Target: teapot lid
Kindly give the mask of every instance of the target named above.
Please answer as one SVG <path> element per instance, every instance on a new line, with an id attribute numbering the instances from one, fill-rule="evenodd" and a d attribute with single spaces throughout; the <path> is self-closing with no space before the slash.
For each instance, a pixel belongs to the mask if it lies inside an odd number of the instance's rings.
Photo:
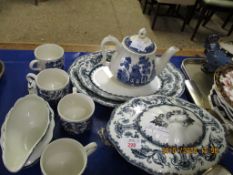
<path id="1" fill-rule="evenodd" d="M 131 51 L 132 51 L 139 54 L 150 54 L 156 51 L 157 47 L 155 43 L 150 40 L 146 35 L 147 33 L 145 28 L 143 28 L 139 30 L 138 34 L 131 36 L 129 36 L 125 37 L 123 41 L 123 45 Z"/>

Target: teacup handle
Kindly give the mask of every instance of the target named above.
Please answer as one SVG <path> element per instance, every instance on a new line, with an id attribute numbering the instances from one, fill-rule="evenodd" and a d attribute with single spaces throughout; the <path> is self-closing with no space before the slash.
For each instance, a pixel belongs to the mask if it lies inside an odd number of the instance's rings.
<path id="1" fill-rule="evenodd" d="M 116 47 L 116 51 L 117 49 L 118 51 L 121 46 L 121 44 L 117 38 L 113 36 L 110 35 L 106 37 L 102 40 L 101 45 L 101 47 L 103 59 L 102 63 L 103 62 L 104 65 L 106 63 L 107 55 L 107 51 L 105 46 L 109 43 L 113 43 Z"/>
<path id="2" fill-rule="evenodd" d="M 39 60 L 32 60 L 29 65 L 29 68 L 34 71 L 41 71 L 42 70 L 39 66 Z"/>
<path id="3" fill-rule="evenodd" d="M 36 85 L 36 77 L 38 76 L 32 73 L 28 73 L 26 76 L 27 82 L 28 80 L 28 90 L 29 94 L 37 94 Z"/>
<path id="4" fill-rule="evenodd" d="M 78 92 L 77 88 L 75 87 L 72 88 L 72 93 L 74 94 Z"/>
<path id="5" fill-rule="evenodd" d="M 90 143 L 84 147 L 85 150 L 88 156 L 94 152 L 97 148 L 97 144 L 95 142 L 91 142 L 93 143 Z"/>

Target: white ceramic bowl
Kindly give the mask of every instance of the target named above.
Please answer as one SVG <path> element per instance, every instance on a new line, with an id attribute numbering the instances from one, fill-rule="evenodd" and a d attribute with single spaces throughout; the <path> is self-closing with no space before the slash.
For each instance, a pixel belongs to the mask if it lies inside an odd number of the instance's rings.
<path id="1" fill-rule="evenodd" d="M 8 113 L 5 120 L 5 126 L 6 127 L 2 126 L 1 144 L 2 150 L 2 156 L 3 162 L 6 168 L 11 172 L 17 172 L 22 168 L 29 157 L 33 150 L 40 141 L 45 134 L 48 128 L 50 120 L 49 117 L 49 107 L 48 103 L 41 98 L 36 95 L 28 95 L 17 100 L 15 104 Z"/>
<path id="2" fill-rule="evenodd" d="M 98 145 L 94 142 L 88 144 L 88 145 L 84 146 L 76 140 L 68 138 L 62 138 L 54 141 L 47 146 L 44 150 L 41 156 L 40 163 L 40 167 L 43 175 L 81 175 L 85 169 L 87 165 L 88 160 L 88 156 L 93 153 L 96 149 Z"/>

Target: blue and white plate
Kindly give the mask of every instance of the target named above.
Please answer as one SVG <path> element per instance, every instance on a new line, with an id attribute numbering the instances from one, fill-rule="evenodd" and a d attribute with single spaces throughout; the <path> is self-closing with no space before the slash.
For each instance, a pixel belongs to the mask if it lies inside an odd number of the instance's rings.
<path id="1" fill-rule="evenodd" d="M 216 112 L 220 118 L 224 121 L 225 124 L 228 129 L 232 129 L 233 131 L 233 111 L 229 108 L 227 106 L 221 99 L 218 95 L 218 94 L 215 89 L 214 86 L 213 86 L 208 97 L 209 102 L 212 110 Z"/>
<path id="2" fill-rule="evenodd" d="M 185 88 L 184 83 L 184 76 L 173 64 L 169 63 L 160 76 L 155 78 L 152 82 L 146 85 L 138 87 L 134 87 L 125 85 L 119 82 L 113 78 L 109 77 L 109 73 L 110 71 L 107 66 L 102 65 L 103 59 L 101 53 L 95 53 L 87 55 L 81 56 L 78 61 L 74 62 L 70 69 L 70 75 L 72 83 L 76 86 L 77 80 L 86 89 L 93 92 L 94 94 L 98 94 L 102 98 L 110 100 L 116 101 L 120 102 L 128 100 L 133 97 L 150 95 L 155 94 L 178 97 L 181 96 Z M 108 58 L 111 60 L 112 52 L 108 52 Z M 79 90 L 81 88 L 77 87 Z"/>
<path id="3" fill-rule="evenodd" d="M 156 95 L 152 95 L 150 96 L 133 98 L 125 103 L 115 108 L 107 125 L 107 132 L 110 140 L 120 154 L 122 156 L 130 163 L 142 169 L 151 174 L 194 174 L 200 171 L 206 170 L 216 164 L 219 160 L 226 148 L 225 132 L 220 122 L 205 110 L 193 104 L 179 98 L 175 98 Z"/>
<path id="4" fill-rule="evenodd" d="M 121 101 L 107 99 L 86 88 L 81 82 L 78 75 L 78 70 L 80 65 L 85 59 L 89 59 L 96 56 L 93 54 L 90 54 L 86 55 L 79 57 L 81 59 L 76 59 L 69 69 L 69 71 L 70 79 L 74 87 L 76 87 L 78 91 L 88 95 L 92 97 L 94 101 L 95 101 L 105 106 L 112 107 L 114 107 L 122 103 Z"/>

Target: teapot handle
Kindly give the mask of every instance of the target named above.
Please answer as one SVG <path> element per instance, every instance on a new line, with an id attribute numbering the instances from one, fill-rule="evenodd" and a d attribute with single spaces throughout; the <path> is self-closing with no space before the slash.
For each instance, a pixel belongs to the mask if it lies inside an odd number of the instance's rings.
<path id="1" fill-rule="evenodd" d="M 101 45 L 101 47 L 103 59 L 102 63 L 103 62 L 104 65 L 106 63 L 107 55 L 107 50 L 105 46 L 108 44 L 106 43 L 112 43 L 116 46 L 116 50 L 115 48 L 116 52 L 121 46 L 121 44 L 117 38 L 113 36 L 110 35 L 106 37 L 102 40 Z"/>

